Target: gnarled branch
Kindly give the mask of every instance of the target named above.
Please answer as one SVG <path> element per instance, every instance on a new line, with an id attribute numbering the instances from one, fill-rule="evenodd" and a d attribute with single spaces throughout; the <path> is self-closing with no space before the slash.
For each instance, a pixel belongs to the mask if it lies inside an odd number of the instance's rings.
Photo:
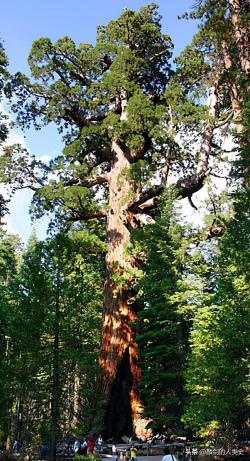
<path id="1" fill-rule="evenodd" d="M 102 218 L 106 218 L 107 214 L 106 211 L 102 210 L 97 211 L 92 213 L 88 213 L 80 212 L 76 214 L 76 210 L 72 208 L 73 209 L 69 208 L 70 211 L 72 211 L 72 215 L 65 218 L 68 222 L 86 221 L 89 220 Z"/>
<path id="2" fill-rule="evenodd" d="M 104 175 L 97 175 L 90 178 L 85 179 L 77 178 L 73 178 L 69 180 L 64 183 L 64 186 L 67 187 L 74 185 L 77 185 L 82 187 L 91 188 L 97 185 L 99 185 L 104 184 L 108 182 L 108 174 Z"/>

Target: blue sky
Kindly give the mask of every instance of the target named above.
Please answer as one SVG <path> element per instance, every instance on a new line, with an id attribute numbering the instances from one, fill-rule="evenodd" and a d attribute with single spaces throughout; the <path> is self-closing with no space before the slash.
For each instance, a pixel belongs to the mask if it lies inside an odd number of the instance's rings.
<path id="1" fill-rule="evenodd" d="M 42 36 L 46 36 L 54 40 L 67 34 L 77 42 L 93 42 L 95 38 L 97 25 L 104 24 L 118 16 L 124 6 L 135 10 L 151 2 L 143 0 L 23 0 L 11 0 L 10 2 L 4 1 L 1 7 L 1 16 L 0 37 L 4 40 L 6 50 L 10 60 L 10 67 L 12 71 L 18 70 L 27 71 L 27 57 L 33 41 Z M 162 16 L 163 30 L 171 36 L 175 44 L 177 54 L 190 40 L 196 28 L 195 22 L 183 20 L 178 21 L 176 16 L 183 13 L 191 8 L 195 0 L 160 0 L 158 2 Z"/>
<path id="2" fill-rule="evenodd" d="M 43 36 L 50 37 L 53 41 L 68 34 L 76 43 L 85 42 L 95 42 L 96 26 L 107 22 L 118 17 L 123 7 L 137 9 L 149 3 L 144 0 L 10 0 L 10 2 L 4 1 L 1 7 L 1 14 L 0 37 L 4 44 L 5 49 L 9 59 L 9 68 L 12 73 L 18 71 L 29 73 L 27 62 L 27 57 L 33 41 Z M 163 17 L 162 22 L 163 32 L 168 33 L 171 37 L 175 45 L 175 56 L 191 41 L 196 29 L 196 23 L 192 21 L 178 20 L 177 16 L 191 9 L 194 0 L 159 0 L 160 13 Z M 39 132 L 32 130 L 25 132 L 25 143 L 32 152 L 39 157 L 48 156 L 52 157 L 59 153 L 61 148 L 60 138 L 53 126 Z M 28 213 L 30 195 L 27 191 L 19 194 L 12 202 L 11 213 L 8 219 L 9 227 L 12 231 L 20 233 L 21 237 L 26 241 L 31 231 Z M 43 237 L 46 223 L 37 225 L 38 234 Z"/>

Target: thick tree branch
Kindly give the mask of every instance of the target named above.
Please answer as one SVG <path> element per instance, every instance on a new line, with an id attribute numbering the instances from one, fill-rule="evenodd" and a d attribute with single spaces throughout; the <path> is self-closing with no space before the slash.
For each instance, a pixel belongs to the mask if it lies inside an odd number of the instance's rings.
<path id="1" fill-rule="evenodd" d="M 233 111 L 230 111 L 230 112 L 227 117 L 223 120 L 220 121 L 216 123 L 215 128 L 217 129 L 222 127 L 229 123 L 230 119 L 231 120 L 233 116 Z"/>
<path id="2" fill-rule="evenodd" d="M 193 198 L 189 196 L 188 199 L 189 202 L 192 208 L 194 208 L 196 211 L 198 209 L 194 203 L 192 199 Z"/>
<path id="3" fill-rule="evenodd" d="M 87 164 L 87 174 L 89 177 L 94 169 L 94 168 L 99 167 L 106 164 L 108 168 L 109 162 L 109 158 L 103 159 L 103 155 L 102 153 L 102 157 L 97 157 L 92 161 L 90 160 L 86 162 Z"/>
<path id="4" fill-rule="evenodd" d="M 97 175 L 93 177 L 86 179 L 77 178 L 73 178 L 69 180 L 64 183 L 65 187 L 68 187 L 73 185 L 77 185 L 82 187 L 91 188 L 97 185 L 99 185 L 104 184 L 108 182 L 108 174 L 104 175 Z"/>
<path id="5" fill-rule="evenodd" d="M 75 213 L 76 210 L 72 208 L 69 208 L 70 211 L 72 211 L 72 215 L 68 217 L 64 218 L 69 222 L 85 221 L 89 220 L 101 218 L 106 218 L 107 214 L 104 210 L 96 211 L 98 212 L 88 213 L 80 212 L 76 214 Z"/>
<path id="6" fill-rule="evenodd" d="M 60 118 L 75 124 L 80 128 L 82 128 L 96 123 L 101 122 L 107 117 L 108 113 L 107 111 L 101 111 L 94 113 L 90 114 L 86 114 L 85 112 L 77 108 L 79 103 L 78 99 L 71 94 L 72 100 L 64 101 L 64 115 Z M 43 99 L 48 101 L 52 99 L 52 96 L 44 93 L 35 92 L 34 94 L 28 86 L 27 89 L 30 95 L 34 96 L 38 99 Z M 68 82 L 58 70 L 58 74 L 65 85 L 66 84 L 70 90 L 70 86 Z M 45 115 L 47 114 L 41 111 Z"/>
<path id="7" fill-rule="evenodd" d="M 166 55 L 166 51 L 165 49 L 163 50 L 158 53 L 157 53 L 149 59 L 149 62 L 155 61 L 153 60 L 160 58 L 158 57 L 164 56 Z"/>
<path id="8" fill-rule="evenodd" d="M 70 122 L 71 123 L 75 123 L 79 128 L 83 128 L 84 127 L 89 126 L 90 123 L 88 119 L 84 113 L 76 108 L 73 108 L 69 106 L 68 106 L 64 108 L 64 116 L 61 118 L 63 119 Z"/>
<path id="9" fill-rule="evenodd" d="M 167 158 L 162 168 L 161 173 L 161 182 L 159 185 L 155 185 L 144 191 L 143 191 L 127 203 L 126 208 L 127 210 L 139 213 L 143 212 L 145 209 L 149 210 L 154 209 L 158 202 L 160 198 L 160 196 L 163 191 L 167 181 L 169 170 L 169 161 Z"/>
<path id="10" fill-rule="evenodd" d="M 86 115 L 83 111 L 79 110 L 75 107 L 75 108 L 71 106 L 66 106 L 64 110 L 64 116 L 62 117 L 72 123 L 72 122 L 76 124 L 79 128 L 82 128 L 96 123 L 101 122 L 107 117 L 108 113 L 107 111 L 101 111 L 91 115 Z"/>
<path id="11" fill-rule="evenodd" d="M 157 201 L 158 201 L 160 196 L 164 189 L 164 188 L 163 184 L 155 186 L 154 186 L 147 190 L 142 192 L 139 194 L 127 204 L 127 209 L 132 212 L 139 212 L 146 209 L 146 208 L 151 209 L 153 209 L 156 205 Z"/>

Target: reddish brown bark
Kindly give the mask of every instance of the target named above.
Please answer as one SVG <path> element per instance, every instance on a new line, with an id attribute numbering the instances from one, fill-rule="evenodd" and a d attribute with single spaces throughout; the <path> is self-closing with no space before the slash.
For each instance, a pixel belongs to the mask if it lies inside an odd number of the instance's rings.
<path id="1" fill-rule="evenodd" d="M 132 414 L 133 426 L 140 415 L 140 399 L 138 391 L 138 384 L 140 380 L 140 370 L 138 366 L 137 347 L 134 341 L 135 334 L 131 323 L 137 318 L 133 307 L 131 290 L 132 278 L 130 271 L 136 263 L 131 256 L 126 255 L 126 249 L 130 242 L 130 232 L 127 225 L 126 211 L 126 204 L 134 187 L 127 174 L 130 166 L 129 160 L 115 140 L 112 143 L 112 150 L 114 157 L 108 183 L 109 187 L 109 209 L 107 215 L 107 230 L 109 250 L 106 257 L 106 277 L 104 289 L 104 309 L 101 356 L 99 361 L 102 369 L 99 384 L 99 389 L 102 395 L 104 408 L 107 412 L 118 367 L 122 360 L 127 349 L 128 351 L 131 377 L 130 402 Z"/>
<path id="2" fill-rule="evenodd" d="M 155 204 L 151 204 L 153 198 L 161 194 L 164 185 L 153 187 L 152 194 L 142 193 L 138 195 L 133 182 L 129 177 L 130 157 L 114 138 L 112 145 L 113 159 L 108 181 L 109 208 L 107 212 L 107 234 L 109 249 L 106 258 L 106 277 L 104 289 L 104 308 L 101 352 L 99 361 L 101 368 L 101 373 L 99 379 L 99 391 L 102 396 L 102 408 L 106 422 L 114 410 L 114 406 L 119 404 L 119 395 L 118 382 L 124 374 L 131 377 L 129 392 L 130 410 L 132 414 L 133 431 L 140 436 L 150 436 L 144 429 L 148 421 L 141 418 L 143 408 L 138 390 L 141 372 L 138 363 L 138 354 L 135 342 L 135 334 L 132 323 L 136 320 L 136 312 L 134 308 L 132 288 L 133 284 L 133 277 L 131 273 L 136 262 L 129 254 L 128 247 L 130 243 L 130 227 L 136 227 L 138 220 L 138 214 Z M 202 188 L 202 183 L 207 173 L 215 123 L 218 98 L 217 88 L 220 77 L 219 70 L 215 75 L 213 88 L 211 87 L 208 120 L 204 128 L 204 132 L 195 179 L 200 181 L 198 189 Z M 121 103 L 122 111 L 120 120 L 126 120 L 126 94 Z M 164 184 L 167 177 L 168 165 L 164 175 Z M 115 395 L 116 400 L 115 404 L 111 401 Z M 190 184 L 188 184 L 188 192 L 190 192 Z M 125 367 L 122 373 L 121 366 Z"/>
<path id="3" fill-rule="evenodd" d="M 244 73 L 246 78 L 249 76 L 250 70 L 250 55 L 249 32 L 249 26 L 246 22 L 247 17 L 246 14 L 249 9 L 249 5 L 247 0 L 228 0 L 231 7 L 231 18 L 236 44 L 238 49 L 242 72 Z"/>

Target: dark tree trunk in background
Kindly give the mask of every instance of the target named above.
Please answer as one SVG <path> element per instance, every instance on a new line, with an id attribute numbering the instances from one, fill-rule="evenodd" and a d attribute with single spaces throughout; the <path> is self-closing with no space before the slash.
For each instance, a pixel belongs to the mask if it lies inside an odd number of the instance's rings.
<path id="1" fill-rule="evenodd" d="M 57 273 L 56 290 L 55 309 L 54 332 L 53 356 L 52 373 L 52 384 L 51 407 L 51 427 L 50 450 L 50 461 L 56 461 L 56 449 L 58 433 L 58 427 L 59 405 L 59 387 L 60 383 L 59 372 L 59 345 L 60 323 L 60 269 L 58 266 Z"/>

